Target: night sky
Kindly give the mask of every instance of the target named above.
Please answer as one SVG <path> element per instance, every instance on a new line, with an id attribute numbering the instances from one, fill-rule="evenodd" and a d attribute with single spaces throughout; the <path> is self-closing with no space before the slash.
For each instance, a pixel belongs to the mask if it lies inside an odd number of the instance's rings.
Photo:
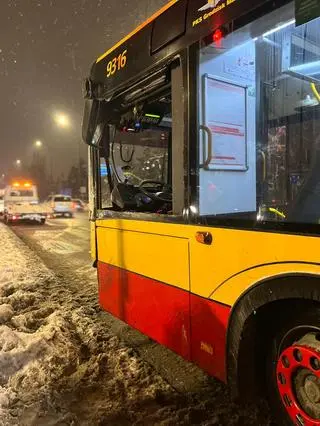
<path id="1" fill-rule="evenodd" d="M 81 139 L 81 125 L 83 105 L 82 92 L 82 82 L 89 72 L 91 64 L 96 58 L 167 1 L 164 0 L 0 0 L 0 136 L 0 176 L 11 168 L 17 158 L 21 159 L 23 165 L 27 165 L 32 157 L 34 140 L 40 139 L 43 143 L 43 151 L 52 157 L 55 175 L 66 174 L 71 165 L 77 163 L 79 142 L 82 156 L 86 158 L 86 148 Z M 61 112 L 70 116 L 71 126 L 67 129 L 59 128 L 52 118 L 56 112 Z"/>

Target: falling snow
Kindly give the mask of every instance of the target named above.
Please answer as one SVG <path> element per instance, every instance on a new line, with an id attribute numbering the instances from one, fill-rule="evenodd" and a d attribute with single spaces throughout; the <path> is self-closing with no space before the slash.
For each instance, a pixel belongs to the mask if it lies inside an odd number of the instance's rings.
<path id="1" fill-rule="evenodd" d="M 1 91 L 0 122 L 2 137 L 6 142 L 0 155 L 0 173 L 4 171 L 14 158 L 27 155 L 28 147 L 35 137 L 40 137 L 52 146 L 58 146 L 51 151 L 57 172 L 66 171 L 75 160 L 77 154 L 83 108 L 82 89 L 82 81 L 87 75 L 94 59 L 158 8 L 164 4 L 167 0 L 142 0 L 131 2 L 120 0 L 44 0 L 40 1 L 12 0 L 0 0 L 1 31 L 6 36 L 1 39 L 0 60 L 0 87 Z M 57 108 L 68 111 L 74 122 L 73 131 L 68 134 L 59 134 L 52 125 L 50 114 Z M 61 147 L 69 151 L 61 160 Z M 83 157 L 87 157 L 84 143 L 81 147 Z M 23 118 L 28 109 L 28 119 Z"/>

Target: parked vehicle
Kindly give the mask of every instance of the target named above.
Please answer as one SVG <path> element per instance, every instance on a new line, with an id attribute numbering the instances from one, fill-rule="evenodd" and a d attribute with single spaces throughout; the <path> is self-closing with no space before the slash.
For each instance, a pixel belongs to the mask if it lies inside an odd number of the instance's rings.
<path id="1" fill-rule="evenodd" d="M 72 207 L 74 211 L 82 212 L 86 210 L 86 204 L 80 199 L 72 199 Z"/>
<path id="2" fill-rule="evenodd" d="M 50 215 L 54 217 L 73 217 L 73 206 L 71 197 L 66 195 L 60 194 L 56 194 L 54 195 L 50 195 L 47 200 L 46 203 L 47 207 L 50 211 Z"/>
<path id="3" fill-rule="evenodd" d="M 7 186 L 4 193 L 4 219 L 5 223 L 9 224 L 28 221 L 37 222 L 41 224 L 45 223 L 48 212 L 44 205 L 38 203 L 39 201 L 37 187 L 28 181 L 22 182 L 15 182 L 11 185 Z"/>

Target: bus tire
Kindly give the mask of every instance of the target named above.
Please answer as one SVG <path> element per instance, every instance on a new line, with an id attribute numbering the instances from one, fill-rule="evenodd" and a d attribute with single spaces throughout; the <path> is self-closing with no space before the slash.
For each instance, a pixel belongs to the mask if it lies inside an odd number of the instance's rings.
<path id="1" fill-rule="evenodd" d="M 279 326 L 270 342 L 270 349 L 267 357 L 266 376 L 266 389 L 270 407 L 278 425 L 320 425 L 320 304 L 312 304 L 309 311 L 297 312 L 295 316 Z"/>
<path id="2" fill-rule="evenodd" d="M 46 221 L 46 219 L 44 218 L 42 219 L 41 220 L 41 225 L 44 225 Z"/>

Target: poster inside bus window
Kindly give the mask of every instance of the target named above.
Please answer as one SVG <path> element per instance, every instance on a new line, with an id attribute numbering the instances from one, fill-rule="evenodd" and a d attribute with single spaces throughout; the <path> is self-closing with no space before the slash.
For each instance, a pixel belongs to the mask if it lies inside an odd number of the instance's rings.
<path id="1" fill-rule="evenodd" d="M 212 133 L 212 156 L 208 170 L 214 170 L 237 171 L 245 171 L 248 169 L 247 160 L 247 87 L 219 78 L 206 74 L 203 77 L 203 94 L 204 104 L 203 113 L 204 125 L 208 127 Z"/>
<path id="2" fill-rule="evenodd" d="M 296 25 L 301 25 L 307 23 L 312 20 L 317 18 L 320 17 L 320 4 L 319 0 L 295 0 L 295 13 Z"/>

